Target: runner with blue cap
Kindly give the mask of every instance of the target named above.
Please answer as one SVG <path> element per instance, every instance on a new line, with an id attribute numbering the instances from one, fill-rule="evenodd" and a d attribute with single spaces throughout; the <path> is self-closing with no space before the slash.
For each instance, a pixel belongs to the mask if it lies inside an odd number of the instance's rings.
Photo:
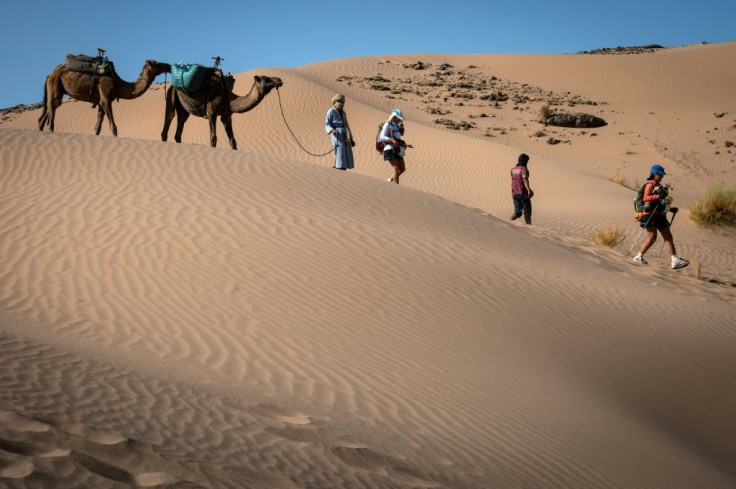
<path id="1" fill-rule="evenodd" d="M 673 212 L 673 221 L 678 209 L 671 206 L 672 199 L 669 195 L 670 186 L 661 184 L 663 178 L 666 174 L 665 170 L 660 164 L 656 164 L 651 167 L 649 177 L 645 186 L 642 199 L 644 203 L 643 213 L 640 226 L 645 229 L 647 234 L 638 254 L 634 257 L 633 261 L 640 264 L 647 264 L 644 254 L 653 245 L 657 238 L 657 232 L 660 233 L 671 255 L 671 268 L 676 269 L 686 267 L 690 262 L 677 256 L 670 227 L 671 223 L 666 216 L 668 211 Z"/>

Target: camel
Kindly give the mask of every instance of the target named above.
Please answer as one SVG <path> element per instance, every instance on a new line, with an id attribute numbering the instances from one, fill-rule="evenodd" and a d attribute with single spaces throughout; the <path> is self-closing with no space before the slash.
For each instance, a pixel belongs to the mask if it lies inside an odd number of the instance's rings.
<path id="1" fill-rule="evenodd" d="M 177 118 L 177 126 L 175 136 L 175 142 L 180 143 L 184 125 L 190 114 L 208 119 L 210 128 L 210 142 L 212 147 L 216 147 L 217 142 L 216 129 L 216 119 L 218 115 L 225 128 L 231 148 L 237 150 L 237 144 L 233 134 L 231 117 L 233 113 L 243 113 L 249 111 L 258 105 L 272 89 L 281 87 L 283 83 L 279 77 L 254 76 L 254 82 L 248 94 L 244 96 L 239 96 L 229 91 L 223 79 L 218 83 L 205 84 L 197 91 L 189 91 L 171 86 L 167 89 L 165 120 L 161 136 L 163 141 L 167 141 L 169 127 L 175 114 Z"/>
<path id="2" fill-rule="evenodd" d="M 43 110 L 38 122 L 41 132 L 47 124 L 50 131 L 54 131 L 55 110 L 61 105 L 63 95 L 67 94 L 74 99 L 92 103 L 92 107 L 98 106 L 98 114 L 95 134 L 99 136 L 104 116 L 107 115 L 113 136 L 117 136 L 117 129 L 113 116 L 112 103 L 114 99 L 133 99 L 139 97 L 148 90 L 156 76 L 171 71 L 170 65 L 152 60 L 146 60 L 140 75 L 137 80 L 133 83 L 122 80 L 117 74 L 105 75 L 96 75 L 93 82 L 93 76 L 89 74 L 73 72 L 66 69 L 64 64 L 58 65 L 47 77 L 44 85 Z"/>

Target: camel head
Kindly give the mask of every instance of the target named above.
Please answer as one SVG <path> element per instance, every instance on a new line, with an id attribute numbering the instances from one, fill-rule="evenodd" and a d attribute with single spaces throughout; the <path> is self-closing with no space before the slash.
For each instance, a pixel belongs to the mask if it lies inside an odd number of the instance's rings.
<path id="1" fill-rule="evenodd" d="M 259 91 L 264 95 L 270 92 L 272 89 L 282 87 L 283 83 L 281 79 L 277 77 L 272 77 L 262 76 L 254 75 L 255 84 L 259 87 Z"/>
<path id="2" fill-rule="evenodd" d="M 144 72 L 146 69 L 150 70 L 154 77 L 159 75 L 163 73 L 171 73 L 171 68 L 170 64 L 166 63 L 162 63 L 154 60 L 146 60 L 144 66 Z"/>

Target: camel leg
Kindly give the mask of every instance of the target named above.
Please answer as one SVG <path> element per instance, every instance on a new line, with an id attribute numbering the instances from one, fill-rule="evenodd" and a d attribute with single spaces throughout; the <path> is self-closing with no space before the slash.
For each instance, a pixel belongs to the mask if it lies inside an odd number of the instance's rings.
<path id="1" fill-rule="evenodd" d="M 161 135 L 162 141 L 166 142 L 168 137 L 168 132 L 172 121 L 176 113 L 175 109 L 175 105 L 172 97 L 175 96 L 172 85 L 167 90 L 165 101 L 165 116 L 163 129 Z"/>
<path id="2" fill-rule="evenodd" d="M 45 89 L 45 98 L 47 98 L 45 106 L 45 114 L 42 114 L 39 124 L 43 127 L 42 124 L 48 125 L 50 133 L 55 131 L 55 110 L 61 106 L 63 98 L 65 92 L 61 80 L 50 75 L 46 78 Z"/>
<path id="3" fill-rule="evenodd" d="M 111 132 L 114 137 L 117 137 L 117 128 L 114 119 L 112 107 L 112 101 L 108 101 L 105 105 L 104 109 L 109 121 L 110 127 Z"/>
<path id="4" fill-rule="evenodd" d="M 216 128 L 216 117 L 218 117 L 214 114 L 212 114 L 208 116 L 209 125 L 210 127 L 210 137 L 211 147 L 215 148 L 217 143 Z"/>
<path id="5" fill-rule="evenodd" d="M 54 132 L 54 127 L 55 115 L 56 109 L 61 105 L 63 94 L 56 95 L 53 90 L 51 90 L 47 87 L 49 99 L 47 105 L 47 113 L 44 115 L 42 114 L 43 123 L 48 124 L 50 132 Z M 42 120 L 39 120 L 39 124 L 41 124 Z"/>
<path id="6" fill-rule="evenodd" d="M 48 111 L 46 105 L 44 105 L 41 116 L 40 117 L 38 121 L 38 126 L 40 131 L 43 131 L 45 126 L 48 121 Z"/>
<path id="7" fill-rule="evenodd" d="M 61 104 L 61 97 L 55 98 L 57 97 L 51 97 L 48 107 L 48 115 L 47 113 L 48 121 L 49 131 L 54 132 L 55 111 Z"/>
<path id="8" fill-rule="evenodd" d="M 237 150 L 237 144 L 233 134 L 231 114 L 221 116 L 221 121 L 225 128 L 230 144 L 230 145 L 233 150 Z"/>
<path id="9" fill-rule="evenodd" d="M 175 135 L 175 139 L 176 143 L 181 143 L 181 138 L 185 122 L 186 122 L 190 114 L 180 104 L 176 104 L 176 112 L 177 126 Z"/>
<path id="10" fill-rule="evenodd" d="M 95 135 L 99 135 L 101 131 L 101 128 L 102 124 L 105 114 L 104 110 L 101 105 L 98 105 L 97 118 L 97 120 L 95 128 Z"/>

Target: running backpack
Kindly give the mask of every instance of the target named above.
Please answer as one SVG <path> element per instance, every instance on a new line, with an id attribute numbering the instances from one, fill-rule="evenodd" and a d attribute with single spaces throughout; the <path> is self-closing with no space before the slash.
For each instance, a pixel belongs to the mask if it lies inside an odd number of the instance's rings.
<path id="1" fill-rule="evenodd" d="M 646 186 L 649 182 L 645 182 L 638 190 L 637 194 L 634 200 L 634 204 L 635 216 L 637 221 L 641 221 L 642 216 L 644 212 L 644 203 L 643 199 L 644 193 Z"/>
<path id="2" fill-rule="evenodd" d="M 670 206 L 672 199 L 669 195 L 669 186 L 663 186 L 659 192 L 661 195 L 661 199 L 656 204 L 648 203 L 644 203 L 643 198 L 646 186 L 651 182 L 647 181 L 640 187 L 634 200 L 634 207 L 636 220 L 640 222 L 644 212 L 652 212 L 658 208 L 663 209 L 667 212 L 669 212 Z"/>
<path id="3" fill-rule="evenodd" d="M 380 137 L 384 123 L 380 123 L 378 126 L 378 130 L 376 135 L 376 139 L 375 146 L 377 151 L 382 154 L 385 146 L 385 142 L 381 141 Z"/>

